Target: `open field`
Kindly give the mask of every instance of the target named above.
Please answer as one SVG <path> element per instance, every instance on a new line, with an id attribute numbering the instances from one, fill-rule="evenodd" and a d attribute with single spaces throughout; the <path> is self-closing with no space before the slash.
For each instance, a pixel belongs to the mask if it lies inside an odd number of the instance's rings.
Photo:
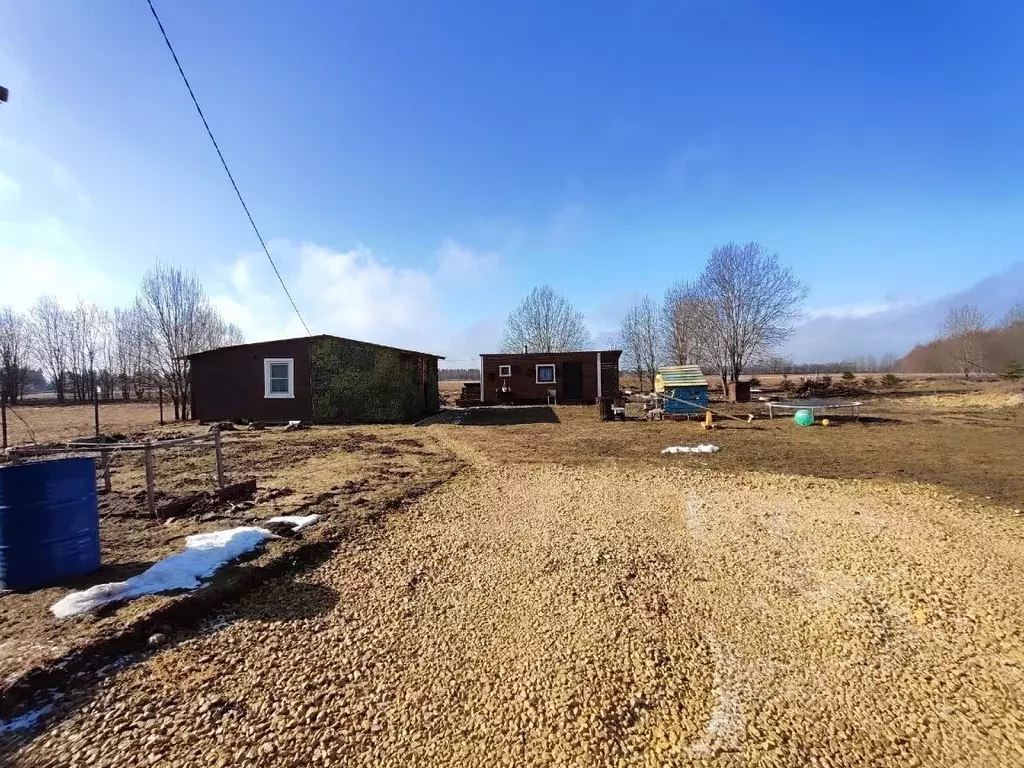
<path id="1" fill-rule="evenodd" d="M 722 422 L 710 433 L 694 422 L 599 422 L 594 406 L 493 410 L 455 424 L 228 433 L 225 445 L 230 479 L 257 476 L 261 489 L 292 488 L 292 493 L 210 521 L 156 527 L 138 515 L 141 468 L 134 457 L 120 457 L 104 524 L 105 559 L 147 562 L 176 548 L 178 536 L 296 510 L 322 512 L 326 520 L 305 535 L 305 544 L 328 543 L 332 552 L 219 607 L 202 627 L 172 626 L 167 646 L 129 654 L 113 669 L 83 678 L 43 718 L 41 731 L 0 734 L 0 750 L 21 766 L 244 765 L 707 765 L 1012 765 L 1024 762 L 1024 710 L 1017 695 L 1024 683 L 1024 496 L 1019 463 L 1024 407 L 991 401 L 1003 389 L 976 386 L 940 397 L 905 392 L 871 401 L 860 423 L 837 418 L 831 427 L 796 428 L 791 419 Z M 60 649 L 63 626 L 37 617 L 64 589 L 0 597 L 5 641 Z M 212 484 L 210 455 L 184 452 L 160 462 L 159 485 L 171 495 Z M 153 597 L 70 624 L 82 643 L 177 598 Z M 252 562 L 227 569 L 207 588 L 270 559 L 301 552 L 302 542 L 276 542 Z M 661 455 L 662 447 L 711 441 L 723 447 L 717 454 Z M 732 413 L 760 412 L 756 403 L 724 406 Z"/>

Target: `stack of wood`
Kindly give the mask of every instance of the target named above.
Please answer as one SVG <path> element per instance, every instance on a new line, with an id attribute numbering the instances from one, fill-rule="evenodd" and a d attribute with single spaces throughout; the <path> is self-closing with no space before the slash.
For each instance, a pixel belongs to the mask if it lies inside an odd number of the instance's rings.
<path id="1" fill-rule="evenodd" d="M 481 401 L 481 386 L 480 382 L 465 382 L 462 387 L 459 397 L 456 401 L 457 407 L 467 407 L 480 405 Z"/>

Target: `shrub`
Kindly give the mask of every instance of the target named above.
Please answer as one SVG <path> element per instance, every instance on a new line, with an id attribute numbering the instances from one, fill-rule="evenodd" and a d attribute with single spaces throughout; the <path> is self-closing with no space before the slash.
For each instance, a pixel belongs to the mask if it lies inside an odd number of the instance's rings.
<path id="1" fill-rule="evenodd" d="M 1001 373 L 1002 378 L 1010 380 L 1018 380 L 1024 377 L 1024 366 L 1019 361 L 1014 359 L 1008 362 L 1002 374 Z"/>
<path id="2" fill-rule="evenodd" d="M 862 386 L 867 389 L 875 388 L 877 382 L 873 376 L 868 375 L 864 376 L 861 382 Z"/>
<path id="3" fill-rule="evenodd" d="M 784 374 L 780 385 L 781 389 L 785 392 L 792 392 L 795 388 L 795 386 L 791 380 Z"/>
<path id="4" fill-rule="evenodd" d="M 833 383 L 832 377 L 829 375 L 822 375 L 817 381 L 817 387 L 823 390 L 827 390 L 831 388 Z"/>
<path id="5" fill-rule="evenodd" d="M 851 371 L 844 371 L 841 376 L 844 382 L 848 382 L 849 383 L 854 381 L 856 377 Z"/>
<path id="6" fill-rule="evenodd" d="M 759 378 L 755 376 L 751 376 L 749 380 L 751 387 L 761 387 L 761 382 Z"/>
<path id="7" fill-rule="evenodd" d="M 896 388 L 899 384 L 899 379 L 895 374 L 890 372 L 884 375 L 881 380 L 881 385 L 885 388 Z"/>

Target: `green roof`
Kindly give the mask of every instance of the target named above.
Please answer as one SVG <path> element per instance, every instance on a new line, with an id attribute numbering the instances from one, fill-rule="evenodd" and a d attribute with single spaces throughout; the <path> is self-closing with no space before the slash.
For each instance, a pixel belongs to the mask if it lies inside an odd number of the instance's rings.
<path id="1" fill-rule="evenodd" d="M 685 366 L 668 366 L 658 369 L 665 388 L 680 387 L 708 387 L 708 382 L 698 365 L 687 365 Z"/>

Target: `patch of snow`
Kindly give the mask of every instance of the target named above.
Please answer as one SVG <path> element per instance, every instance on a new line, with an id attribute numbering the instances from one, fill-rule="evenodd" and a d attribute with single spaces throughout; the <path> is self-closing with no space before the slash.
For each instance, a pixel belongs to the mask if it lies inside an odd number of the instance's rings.
<path id="1" fill-rule="evenodd" d="M 266 523 L 284 523 L 292 525 L 294 531 L 298 532 L 320 520 L 320 515 L 314 514 L 306 516 L 276 516 L 268 519 Z"/>
<path id="2" fill-rule="evenodd" d="M 663 454 L 686 453 L 712 453 L 720 450 L 719 446 L 711 444 L 703 444 L 694 446 L 675 446 L 667 447 L 660 452 Z"/>
<path id="3" fill-rule="evenodd" d="M 11 731 L 28 729 L 34 727 L 40 718 L 47 714 L 52 708 L 52 703 L 44 706 L 7 721 L 0 720 L 0 735 Z"/>
<path id="4" fill-rule="evenodd" d="M 201 580 L 210 577 L 224 564 L 254 549 L 273 535 L 265 529 L 254 527 L 239 527 L 231 529 L 187 536 L 183 551 L 160 560 L 144 572 L 125 581 L 97 585 L 83 591 L 72 592 L 50 607 L 51 612 L 60 619 L 85 613 L 107 603 L 173 590 L 193 590 L 201 586 Z"/>

